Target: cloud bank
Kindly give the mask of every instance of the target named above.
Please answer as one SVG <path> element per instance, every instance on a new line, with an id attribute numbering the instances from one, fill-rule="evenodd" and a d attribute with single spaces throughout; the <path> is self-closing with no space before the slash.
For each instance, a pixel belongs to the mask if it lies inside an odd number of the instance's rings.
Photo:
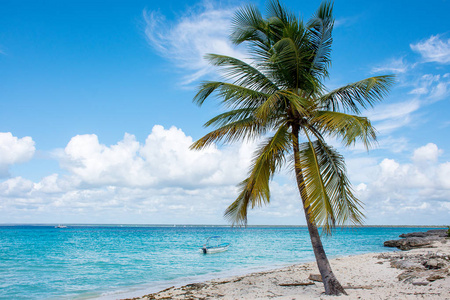
<path id="1" fill-rule="evenodd" d="M 35 221 L 43 218 L 40 214 L 50 214 L 45 220 L 57 222 L 66 222 L 71 219 L 75 222 L 86 222 L 95 223 L 96 214 L 102 215 L 100 223 L 108 222 L 149 223 L 185 222 L 194 223 L 197 215 L 200 223 L 223 223 L 221 216 L 224 210 L 236 195 L 236 185 L 246 176 L 255 146 L 250 143 L 226 147 L 222 149 L 212 146 L 201 151 L 193 151 L 188 148 L 194 141 L 181 130 L 174 127 L 168 129 L 155 125 L 143 144 L 136 140 L 135 136 L 126 133 L 122 140 L 113 145 L 101 144 L 97 136 L 92 134 L 74 136 L 64 148 L 55 152 L 63 172 L 46 176 L 39 183 L 20 177 L 10 178 L 0 183 L 0 220 L 14 222 L 24 222 L 20 218 L 28 215 Z M 135 220 L 136 215 L 140 217 L 140 221 Z M 58 218 L 65 216 L 66 220 Z"/>
<path id="2" fill-rule="evenodd" d="M 252 145 L 244 144 L 239 147 L 231 147 L 220 150 L 213 146 L 201 151 L 190 150 L 189 148 L 193 141 L 191 137 L 185 135 L 181 130 L 174 127 L 166 129 L 157 124 L 142 145 L 132 134 L 125 134 L 124 138 L 115 145 L 107 146 L 99 143 L 97 135 L 79 135 L 72 138 L 65 148 L 58 153 L 62 168 L 68 171 L 82 186 L 103 186 L 108 185 L 130 187 L 181 187 L 186 188 L 204 186 L 217 186 L 231 184 L 235 184 L 245 176 L 252 154 Z"/>
<path id="3" fill-rule="evenodd" d="M 447 223 L 450 212 L 450 162 L 439 162 L 439 157 L 443 152 L 436 144 L 430 143 L 413 151 L 409 162 L 402 163 L 392 158 L 386 158 L 379 160 L 350 160 L 349 167 L 352 179 L 356 186 L 357 193 L 366 205 L 367 214 L 371 223 L 380 224 L 381 219 L 385 221 L 381 224 L 409 224 L 413 225 L 428 224 L 437 224 L 442 225 Z"/>
<path id="4" fill-rule="evenodd" d="M 227 224 L 222 216 L 225 209 L 237 196 L 236 186 L 246 175 L 255 145 L 249 144 L 219 148 L 213 146 L 203 151 L 188 150 L 193 140 L 180 129 L 174 127 L 167 129 L 156 125 L 143 143 L 130 134 L 125 134 L 124 138 L 113 145 L 103 145 L 96 135 L 78 135 L 73 137 L 65 147 L 56 152 L 62 169 L 60 174 L 49 174 L 37 183 L 19 176 L 0 181 L 0 218 L 2 222 L 21 223 L 28 222 L 81 223 L 206 224 Z M 365 204 L 368 224 L 444 224 L 450 212 L 450 162 L 439 162 L 443 152 L 436 144 L 430 143 L 411 151 L 409 161 L 402 162 L 389 157 L 348 159 L 349 176 L 355 187 L 356 192 Z M 271 184 L 272 199 L 269 206 L 250 211 L 249 224 L 305 224 L 300 198 L 292 175 L 286 177 L 278 176 Z"/>

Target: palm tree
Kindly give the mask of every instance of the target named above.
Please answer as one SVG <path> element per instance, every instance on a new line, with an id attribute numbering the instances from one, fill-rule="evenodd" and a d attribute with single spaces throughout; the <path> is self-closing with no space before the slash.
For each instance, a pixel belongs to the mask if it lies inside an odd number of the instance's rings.
<path id="1" fill-rule="evenodd" d="M 216 128 L 194 143 L 191 149 L 201 149 L 217 142 L 233 142 L 259 138 L 265 138 L 256 152 L 247 178 L 240 183 L 238 198 L 225 210 L 225 216 L 235 225 L 246 225 L 248 208 L 270 203 L 269 182 L 277 172 L 288 164 L 294 171 L 317 264 L 322 277 L 326 294 L 331 295 L 347 294 L 333 273 L 325 253 L 317 227 L 322 226 L 324 232 L 329 233 L 334 226 L 347 223 L 362 224 L 361 202 L 353 195 L 351 185 L 347 177 L 344 159 L 334 148 L 326 143 L 325 138 L 332 137 L 340 139 L 347 147 L 361 141 L 368 149 L 376 140 L 376 132 L 367 118 L 360 116 L 360 108 L 370 107 L 385 96 L 394 80 L 392 75 L 372 77 L 352 83 L 332 91 L 327 91 L 322 81 L 328 77 L 334 20 L 332 14 L 333 4 L 324 1 L 307 24 L 298 19 L 277 1 L 271 1 L 268 6 L 267 18 L 263 18 L 259 10 L 253 6 L 245 6 L 237 11 L 233 20 L 231 39 L 234 44 L 248 44 L 251 57 L 250 63 L 229 56 L 210 54 L 206 57 L 213 65 L 221 67 L 228 82 L 213 81 L 203 82 L 193 101 L 201 106 L 210 95 L 216 94 L 227 111 L 209 120 L 204 126 Z"/>

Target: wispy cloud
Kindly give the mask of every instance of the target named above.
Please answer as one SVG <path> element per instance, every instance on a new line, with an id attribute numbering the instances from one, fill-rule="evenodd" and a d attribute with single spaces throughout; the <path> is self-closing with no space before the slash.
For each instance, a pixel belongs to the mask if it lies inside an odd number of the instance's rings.
<path id="1" fill-rule="evenodd" d="M 374 122 L 381 135 L 391 134 L 394 130 L 398 130 L 403 127 L 410 126 L 416 118 L 417 112 L 424 107 L 438 101 L 450 98 L 450 74 L 445 64 L 450 63 L 450 40 L 443 40 L 440 35 L 432 35 L 431 37 L 419 43 L 410 45 L 411 49 L 421 54 L 421 58 L 409 60 L 404 57 L 392 58 L 384 63 L 372 68 L 372 73 L 396 73 L 399 83 L 397 87 L 403 90 L 397 103 L 378 106 L 368 114 L 369 118 Z M 405 101 L 405 93 L 412 95 L 413 98 Z M 437 66 L 428 64 L 428 62 L 436 62 L 444 65 Z"/>
<path id="2" fill-rule="evenodd" d="M 385 134 L 389 133 L 394 130 L 407 125 L 412 121 L 412 114 L 420 108 L 420 101 L 415 99 L 413 100 L 396 103 L 384 105 L 380 105 L 376 107 L 372 110 L 368 111 L 367 115 L 370 120 L 376 123 L 375 125 L 377 129 L 381 134 Z"/>
<path id="3" fill-rule="evenodd" d="M 334 23 L 334 26 L 335 28 L 352 26 L 353 25 L 357 23 L 363 16 L 359 15 L 355 16 L 347 17 L 340 18 L 337 18 Z"/>
<path id="4" fill-rule="evenodd" d="M 212 71 L 212 68 L 204 58 L 205 54 L 212 53 L 232 56 L 243 59 L 245 55 L 230 43 L 228 36 L 231 23 L 231 18 L 235 10 L 230 8 L 219 8 L 215 7 L 205 2 L 201 7 L 188 12 L 175 21 L 169 21 L 163 15 L 156 11 L 144 11 L 143 14 L 147 25 L 145 31 L 148 41 L 153 48 L 162 56 L 173 62 L 173 64 L 188 73 L 184 78 L 183 84 L 189 84 Z"/>
<path id="5" fill-rule="evenodd" d="M 409 44 L 412 50 L 419 53 L 422 57 L 425 62 L 435 62 L 443 64 L 450 64 L 450 38 L 446 40 L 439 35 L 433 35 L 426 40 L 419 42 L 416 44 Z"/>
<path id="6" fill-rule="evenodd" d="M 421 97 L 422 101 L 427 103 L 431 103 L 445 99 L 450 95 L 450 72 L 442 75 L 438 74 L 436 75 L 430 74 L 426 74 L 420 77 L 420 78 L 411 84 L 415 87 L 408 93 Z"/>
<path id="7" fill-rule="evenodd" d="M 372 68 L 371 73 L 390 73 L 399 74 L 404 73 L 411 69 L 414 66 L 406 62 L 406 60 L 402 57 L 399 58 L 393 58 L 384 63 L 379 65 Z"/>

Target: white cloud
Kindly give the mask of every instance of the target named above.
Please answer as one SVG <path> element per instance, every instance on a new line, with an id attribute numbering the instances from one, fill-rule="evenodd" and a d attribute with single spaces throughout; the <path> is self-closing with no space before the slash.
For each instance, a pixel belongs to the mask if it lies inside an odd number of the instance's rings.
<path id="1" fill-rule="evenodd" d="M 384 137 L 379 140 L 377 149 L 385 149 L 389 150 L 394 153 L 399 153 L 404 151 L 408 149 L 409 147 L 409 140 L 404 137 L 397 137 L 388 136 Z"/>
<path id="2" fill-rule="evenodd" d="M 119 223 L 224 223 L 222 216 L 224 210 L 236 197 L 236 185 L 246 176 L 255 146 L 251 143 L 220 148 L 212 146 L 202 151 L 189 150 L 193 140 L 179 129 L 175 128 L 165 129 L 161 126 L 155 126 L 143 144 L 132 135 L 126 134 L 122 140 L 113 145 L 105 145 L 100 143 L 97 135 L 79 135 L 72 138 L 65 148 L 56 152 L 62 168 L 66 171 L 67 175 L 53 174 L 45 177 L 37 183 L 20 177 L 11 178 L 0 183 L 0 219 L 4 222 L 25 222 L 24 215 L 30 215 L 29 222 L 56 222 Z"/>
<path id="3" fill-rule="evenodd" d="M 438 170 L 438 174 L 439 174 L 438 178 L 439 182 L 442 186 L 445 189 L 450 190 L 450 162 L 446 162 L 446 163 L 439 165 Z M 450 205 L 448 208 L 449 208 L 450 211 Z"/>
<path id="4" fill-rule="evenodd" d="M 380 65 L 372 68 L 371 73 L 388 73 L 399 74 L 407 72 L 409 70 L 415 66 L 409 64 L 405 61 L 403 57 L 399 57 L 401 58 L 393 58 L 389 60 L 383 64 Z"/>
<path id="5" fill-rule="evenodd" d="M 59 150 L 57 156 L 67 175 L 52 174 L 35 183 L 29 180 L 19 177 L 12 178 L 0 183 L 0 219 L 4 222 L 48 222 L 59 223 L 63 222 L 110 223 L 178 223 L 227 224 L 222 214 L 237 196 L 237 184 L 246 176 L 255 146 L 252 142 L 221 148 L 212 146 L 202 151 L 192 151 L 188 149 L 194 140 L 175 127 L 166 130 L 161 126 L 155 126 L 145 141 L 141 143 L 132 135 L 126 133 L 122 140 L 113 145 L 103 145 L 96 135 L 79 135 L 72 138 L 65 148 Z M 290 177 L 283 180 L 289 183 L 272 182 L 272 200 L 269 207 L 256 209 L 250 212 L 249 217 L 250 224 L 305 224 L 299 196 L 294 180 Z"/>
<path id="6" fill-rule="evenodd" d="M 35 150 L 34 142 L 31 137 L 18 138 L 14 136 L 9 132 L 4 133 L 0 132 L 0 178 L 8 175 L 8 169 L 11 165 L 25 162 L 29 160 L 33 157 Z"/>
<path id="7" fill-rule="evenodd" d="M 234 8 L 219 8 L 205 2 L 202 7 L 194 11 L 189 11 L 185 15 L 178 18 L 176 22 L 171 23 L 162 15 L 155 11 L 144 11 L 144 17 L 147 24 L 145 32 L 149 42 L 159 54 L 170 60 L 177 66 L 191 73 L 185 77 L 183 84 L 189 84 L 212 71 L 212 68 L 204 58 L 205 54 L 212 53 L 233 56 L 244 60 L 244 55 L 231 44 L 229 37 L 231 22 L 231 18 L 235 10 Z"/>
<path id="8" fill-rule="evenodd" d="M 343 27 L 349 27 L 359 22 L 363 16 L 361 15 L 357 15 L 355 16 L 339 18 L 335 19 L 334 26 L 335 29 Z"/>
<path id="9" fill-rule="evenodd" d="M 249 144 L 221 149 L 212 146 L 201 152 L 188 150 L 193 139 L 176 128 L 165 129 L 161 126 L 155 126 L 143 144 L 127 133 L 122 140 L 113 145 L 102 145 L 95 135 L 76 135 L 58 155 L 68 175 L 52 174 L 35 183 L 20 177 L 11 178 L 0 183 L 0 217 L 3 222 L 35 222 L 138 223 L 194 223 L 211 224 L 226 223 L 222 216 L 225 209 L 237 196 L 236 184 L 246 175 L 254 146 Z M 365 204 L 368 224 L 435 224 L 443 221 L 450 211 L 450 162 L 439 163 L 441 151 L 433 142 L 411 151 L 411 162 L 403 162 L 390 158 L 378 159 L 373 157 L 351 158 L 347 160 L 349 175 L 356 192 Z M 249 211 L 250 224 L 305 224 L 297 188 L 292 175 L 271 182 L 272 198 L 269 206 Z"/>
<path id="10" fill-rule="evenodd" d="M 426 162 L 430 163 L 437 162 L 439 154 L 440 155 L 443 151 L 439 149 L 438 149 L 437 145 L 432 143 L 428 143 L 427 145 L 416 149 L 413 154 L 412 160 L 415 162 L 421 163 L 422 162 Z"/>
<path id="11" fill-rule="evenodd" d="M 5 196 L 12 197 L 10 196 L 18 197 L 22 197 L 28 195 L 33 188 L 33 182 L 29 180 L 25 179 L 21 177 L 14 177 L 16 178 L 11 178 L 5 181 L 0 183 L 0 191 L 2 191 L 2 195 Z"/>
<path id="12" fill-rule="evenodd" d="M 442 39 L 440 35 L 432 35 L 429 39 L 419 42 L 416 44 L 411 44 L 410 46 L 412 50 L 418 52 L 422 57 L 425 62 L 435 62 L 445 64 L 450 64 L 450 39 Z"/>
<path id="13" fill-rule="evenodd" d="M 450 93 L 449 86 L 450 88 L 450 73 L 445 74 L 441 75 L 426 74 L 422 76 L 416 81 L 414 83 L 414 89 L 409 93 L 417 95 L 423 98 L 423 101 L 430 102 L 432 103 L 436 101 L 442 100 L 448 97 Z"/>
<path id="14" fill-rule="evenodd" d="M 369 224 L 376 224 L 382 222 L 386 224 L 444 224 L 450 212 L 450 162 L 439 163 L 439 155 L 443 152 L 435 144 L 431 143 L 413 150 L 411 161 L 403 163 L 391 158 L 385 158 L 378 162 L 371 160 L 360 160 L 358 164 L 349 164 L 349 173 L 355 184 L 357 193 L 366 205 Z"/>
<path id="15" fill-rule="evenodd" d="M 125 134 L 124 139 L 116 144 L 109 146 L 100 144 L 96 135 L 81 135 L 73 137 L 64 150 L 59 152 L 62 167 L 79 180 L 83 186 L 102 186 L 106 185 L 135 187 L 168 186 L 197 187 L 195 186 L 235 184 L 244 178 L 252 156 L 253 146 L 249 144 L 243 144 L 238 147 L 230 147 L 220 150 L 213 146 L 201 151 L 190 150 L 189 148 L 193 141 L 191 137 L 185 135 L 181 130 L 174 127 L 167 130 L 156 124 L 144 144 L 140 144 L 133 135 Z"/>
<path id="16" fill-rule="evenodd" d="M 401 102 L 390 104 L 378 105 L 373 109 L 367 112 L 367 117 L 373 122 L 378 131 L 382 134 L 386 134 L 394 130 L 407 125 L 412 121 L 412 114 L 420 108 L 420 102 L 414 98 L 413 100 Z"/>

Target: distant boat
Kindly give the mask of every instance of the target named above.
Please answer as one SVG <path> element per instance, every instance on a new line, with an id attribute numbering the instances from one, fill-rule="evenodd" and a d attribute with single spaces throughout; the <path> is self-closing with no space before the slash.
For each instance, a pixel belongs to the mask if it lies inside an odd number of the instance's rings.
<path id="1" fill-rule="evenodd" d="M 222 252 L 227 251 L 230 245 L 230 243 L 221 243 L 221 237 L 219 236 L 210 236 L 206 241 L 206 242 L 200 250 L 203 254 L 209 254 Z"/>
<path id="2" fill-rule="evenodd" d="M 67 228 L 67 226 L 59 224 L 60 225 L 55 226 L 55 228 Z"/>

